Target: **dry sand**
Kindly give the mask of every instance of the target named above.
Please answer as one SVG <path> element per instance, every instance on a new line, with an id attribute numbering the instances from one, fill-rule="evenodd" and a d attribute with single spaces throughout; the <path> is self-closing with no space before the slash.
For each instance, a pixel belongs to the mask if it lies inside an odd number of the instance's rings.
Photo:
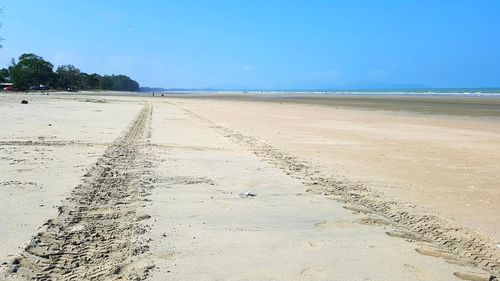
<path id="1" fill-rule="evenodd" d="M 0 95 L 0 112 L 4 118 L 0 137 L 0 260 L 3 272 L 0 279 L 116 280 L 346 280 L 488 280 L 490 274 L 499 274 L 498 231 L 498 191 L 499 126 L 494 116 L 454 117 L 353 109 L 310 104 L 231 100 L 57 95 Z M 19 105 L 20 99 L 29 99 L 29 105 Z"/>

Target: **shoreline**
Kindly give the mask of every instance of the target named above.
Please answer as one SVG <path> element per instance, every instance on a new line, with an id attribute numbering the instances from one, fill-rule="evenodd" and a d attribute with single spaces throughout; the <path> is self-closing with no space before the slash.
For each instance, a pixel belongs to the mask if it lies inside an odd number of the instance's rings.
<path id="1" fill-rule="evenodd" d="M 337 95 L 319 96 L 271 95 L 215 95 L 202 94 L 198 95 L 164 95 L 168 97 L 182 99 L 219 100 L 253 102 L 264 102 L 317 105 L 322 106 L 365 109 L 372 110 L 399 111 L 404 111 L 418 113 L 457 116 L 486 117 L 496 118 L 500 117 L 500 97 L 443 96 L 419 96 L 409 95 L 403 96 L 399 95 L 395 96 L 383 95 Z"/>
<path id="2" fill-rule="evenodd" d="M 269 93 L 257 94 L 236 94 L 232 92 L 215 94 L 211 92 L 188 92 L 182 93 L 156 92 L 154 98 L 169 98 L 229 101 L 282 103 L 312 105 L 332 107 L 387 111 L 442 115 L 461 117 L 482 117 L 494 120 L 500 119 L 500 96 L 441 95 L 418 95 L 414 94 L 402 95 L 385 95 L 377 93 L 356 95 L 352 94 L 335 95 L 329 94 L 325 95 L 293 93 L 287 93 L 273 94 Z M 85 92 L 49 92 L 49 95 L 71 96 L 130 97 L 137 97 L 152 98 L 152 93 L 138 92 L 112 92 L 108 91 L 98 92 L 89 91 Z M 0 92 L 5 95 L 32 96 L 46 95 L 48 93 Z"/>

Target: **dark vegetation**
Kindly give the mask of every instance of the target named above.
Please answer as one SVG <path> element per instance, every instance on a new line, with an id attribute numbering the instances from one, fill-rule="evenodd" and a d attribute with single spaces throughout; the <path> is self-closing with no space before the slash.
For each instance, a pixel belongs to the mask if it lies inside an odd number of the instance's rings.
<path id="1" fill-rule="evenodd" d="M 139 91 L 139 84 L 127 76 L 123 75 L 110 75 L 88 74 L 81 71 L 73 65 L 66 65 L 58 66 L 55 71 L 53 64 L 34 54 L 28 53 L 20 56 L 17 62 L 13 59 L 10 67 L 6 68 L 0 69 L 0 83 L 5 82 L 10 82 L 14 84 L 14 88 L 18 90 L 44 90 L 48 89 L 69 90 L 73 91 L 80 90 L 102 90 L 125 91 Z"/>

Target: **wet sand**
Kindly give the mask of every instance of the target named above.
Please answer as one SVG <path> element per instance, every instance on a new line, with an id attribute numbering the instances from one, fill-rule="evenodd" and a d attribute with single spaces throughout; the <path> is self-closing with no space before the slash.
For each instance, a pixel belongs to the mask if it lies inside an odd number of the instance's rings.
<path id="1" fill-rule="evenodd" d="M 457 116 L 467 116 L 491 118 L 500 118 L 500 97 L 496 96 L 462 96 L 452 95 L 448 96 L 416 95 L 375 95 L 377 94 L 364 95 L 306 94 L 225 94 L 221 94 L 199 93 L 200 94 L 167 94 L 166 97 L 176 98 L 202 100 L 239 101 L 257 102 L 276 103 L 280 104 L 285 103 L 294 104 L 327 106 L 339 108 L 352 108 L 391 111 Z"/>
<path id="2" fill-rule="evenodd" d="M 2 191 L 0 224 L 2 276 L 11 279 L 46 278 L 100 280 L 142 280 L 380 280 L 484 280 L 499 271 L 495 237 L 498 226 L 480 229 L 498 213 L 493 200 L 498 194 L 496 188 L 486 189 L 487 184 L 498 182 L 495 172 L 498 125 L 493 117 L 453 117 L 353 109 L 305 104 L 232 100 L 99 96 L 29 96 L 29 105 L 19 105 L 20 95 L 0 95 L 0 110 L 7 124 L 0 136 L 0 179 Z M 457 182 L 464 155 L 487 159 L 473 164 L 486 168 L 483 175 L 473 169 L 466 172 L 477 182 L 474 192 L 449 185 Z M 455 199 L 462 191 L 470 202 L 476 202 L 472 195 L 491 200 L 489 215 L 481 213 L 486 209 L 473 203 L 467 211 L 452 218 L 432 202 L 445 202 L 449 208 L 457 208 L 463 201 Z M 421 154 L 423 142 L 438 157 L 429 176 L 450 190 L 437 199 L 434 186 L 418 180 L 429 164 Z M 450 136 L 464 152 L 443 154 Z M 417 175 L 412 178 L 403 173 L 410 162 Z M 457 165 L 438 170 L 448 157 Z M 466 218 L 487 217 L 475 225 Z M 403 180 L 411 180 L 419 188 L 416 192 Z M 382 134 L 389 144 L 379 143 Z M 471 145 L 479 137 L 481 145 Z"/>

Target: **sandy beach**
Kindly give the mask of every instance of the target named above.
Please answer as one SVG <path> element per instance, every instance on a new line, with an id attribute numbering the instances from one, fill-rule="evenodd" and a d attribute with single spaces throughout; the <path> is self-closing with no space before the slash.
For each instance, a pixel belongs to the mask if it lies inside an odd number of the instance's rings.
<path id="1" fill-rule="evenodd" d="M 0 94 L 0 112 L 3 118 L 0 134 L 0 248 L 1 280 L 69 280 L 73 277 L 88 280 L 448 280 L 488 280 L 500 274 L 500 188 L 500 100 L 492 97 L 320 97 L 233 95 L 207 95 L 127 96 L 94 93 L 88 94 Z M 25 98 L 30 104 L 19 104 Z"/>

